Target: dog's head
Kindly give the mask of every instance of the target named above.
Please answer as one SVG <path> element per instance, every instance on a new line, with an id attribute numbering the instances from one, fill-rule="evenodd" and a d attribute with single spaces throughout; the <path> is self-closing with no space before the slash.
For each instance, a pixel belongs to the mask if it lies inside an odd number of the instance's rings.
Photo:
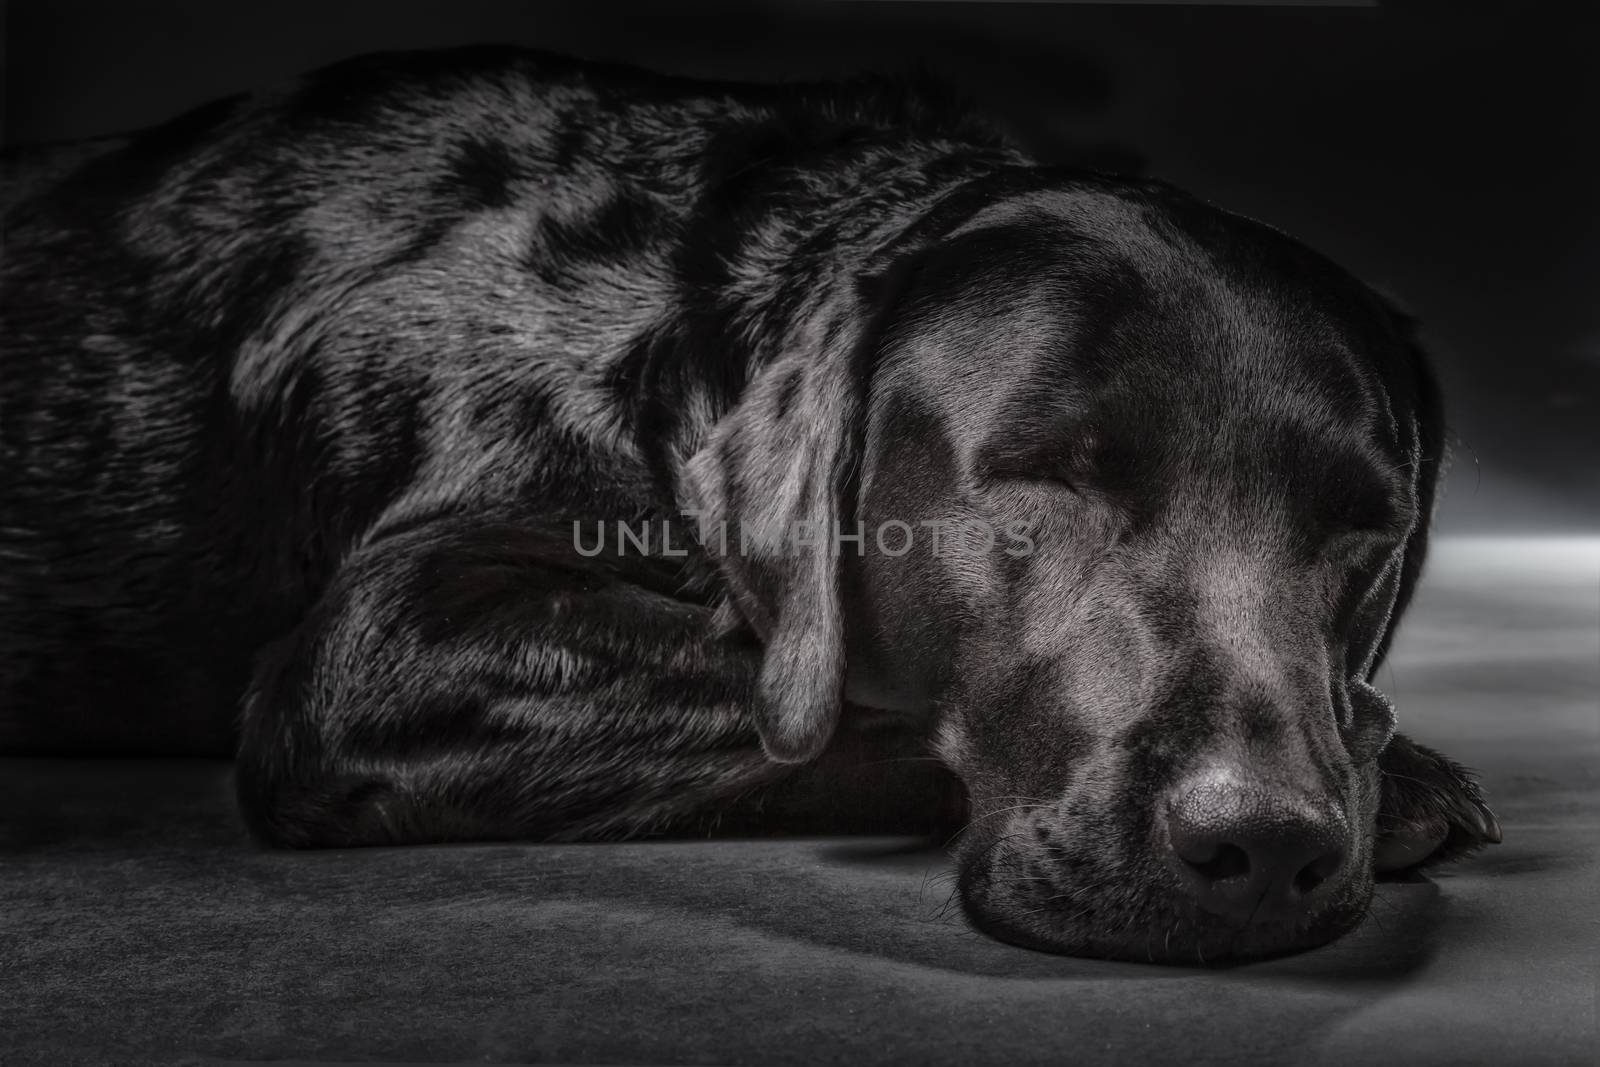
<path id="1" fill-rule="evenodd" d="M 761 377 L 691 468 L 710 516 L 772 531 L 810 523 L 811 538 L 730 546 L 724 565 L 742 610 L 768 642 L 757 715 L 772 756 L 803 761 L 825 746 L 845 700 L 921 717 L 970 794 L 973 820 L 959 847 L 962 900 L 977 925 L 1009 940 L 1075 954 L 1196 960 L 1291 950 L 1334 938 L 1361 918 L 1371 894 L 1378 755 L 1394 729 L 1390 704 L 1369 683 L 1420 567 L 1443 445 L 1437 394 L 1406 324 L 1360 283 L 1282 235 L 1155 185 L 1030 178 L 1003 190 L 972 188 L 904 241 L 834 320 L 816 325 L 816 356 Z"/>

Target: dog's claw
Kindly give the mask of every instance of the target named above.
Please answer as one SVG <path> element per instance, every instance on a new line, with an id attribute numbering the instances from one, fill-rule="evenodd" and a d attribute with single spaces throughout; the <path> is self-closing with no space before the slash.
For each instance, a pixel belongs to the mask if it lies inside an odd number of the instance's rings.
<path id="1" fill-rule="evenodd" d="M 1479 805 L 1478 813 L 1481 830 L 1481 835 L 1487 843 L 1496 844 L 1503 843 L 1503 834 L 1500 826 L 1493 812 L 1486 805 Z"/>
<path id="2" fill-rule="evenodd" d="M 1459 810 L 1465 815 L 1470 826 L 1476 830 L 1476 835 L 1482 844 L 1498 844 L 1503 842 L 1503 834 L 1494 813 L 1482 800 L 1474 797 L 1469 800 L 1468 804 L 1459 806 Z"/>

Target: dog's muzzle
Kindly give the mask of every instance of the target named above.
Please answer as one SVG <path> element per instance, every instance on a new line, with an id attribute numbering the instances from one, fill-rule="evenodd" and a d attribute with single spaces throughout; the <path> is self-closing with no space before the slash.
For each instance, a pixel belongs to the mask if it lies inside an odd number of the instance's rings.
<path id="1" fill-rule="evenodd" d="M 1277 955 L 1323 945 L 1356 926 L 1370 901 L 1372 882 L 1352 817 L 1327 789 L 1280 767 L 1275 775 L 1247 764 L 1212 759 L 1189 771 L 1138 810 L 1126 805 L 1075 808 L 1071 801 L 1026 810 L 971 841 L 961 867 L 962 904 L 976 926 L 1005 941 L 1046 951 L 1105 958 L 1207 964 Z"/>

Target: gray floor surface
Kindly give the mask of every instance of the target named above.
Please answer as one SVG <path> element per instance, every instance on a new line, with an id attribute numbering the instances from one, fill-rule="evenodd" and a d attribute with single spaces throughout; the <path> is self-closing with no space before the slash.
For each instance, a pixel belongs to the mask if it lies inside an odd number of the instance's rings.
<path id="1" fill-rule="evenodd" d="M 878 839 L 681 842 L 590 846 L 483 846 L 286 854 L 252 848 L 231 809 L 227 766 L 210 763 L 0 761 L 0 1063 L 364 1060 L 626 1063 L 1000 1063 L 1595 1064 L 1600 803 L 1600 541 L 1445 541 L 1382 682 L 1398 700 L 1404 730 L 1481 770 L 1507 843 L 1432 879 L 1384 885 L 1365 925 L 1333 946 L 1294 957 L 1217 972 L 1073 960 L 1010 948 L 968 931 L 951 905 L 948 869 L 939 855 L 908 841 Z"/>

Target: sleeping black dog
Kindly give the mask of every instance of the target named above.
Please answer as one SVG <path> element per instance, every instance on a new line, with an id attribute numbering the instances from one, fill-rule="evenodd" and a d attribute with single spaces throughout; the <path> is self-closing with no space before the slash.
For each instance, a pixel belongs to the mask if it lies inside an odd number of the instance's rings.
<path id="1" fill-rule="evenodd" d="M 279 91 L 224 100 L 125 141 L 8 160 L 0 368 L 0 749 L 10 753 L 235 751 L 242 810 L 265 842 L 300 847 L 485 839 L 577 839 L 735 825 L 786 826 L 786 811 L 843 811 L 839 782 L 879 787 L 873 802 L 934 823 L 964 794 L 960 895 L 978 926 L 1018 943 L 1083 955 L 1211 961 L 1325 943 L 1361 919 L 1377 872 L 1455 858 L 1500 835 L 1470 778 L 1450 761 L 1396 734 L 1391 704 L 1370 685 L 1420 573 L 1444 448 L 1439 397 L 1409 325 L 1359 282 L 1288 238 L 1157 184 L 1036 166 L 981 123 L 892 85 L 749 87 L 678 80 L 514 50 L 474 49 L 356 59 Z"/>

